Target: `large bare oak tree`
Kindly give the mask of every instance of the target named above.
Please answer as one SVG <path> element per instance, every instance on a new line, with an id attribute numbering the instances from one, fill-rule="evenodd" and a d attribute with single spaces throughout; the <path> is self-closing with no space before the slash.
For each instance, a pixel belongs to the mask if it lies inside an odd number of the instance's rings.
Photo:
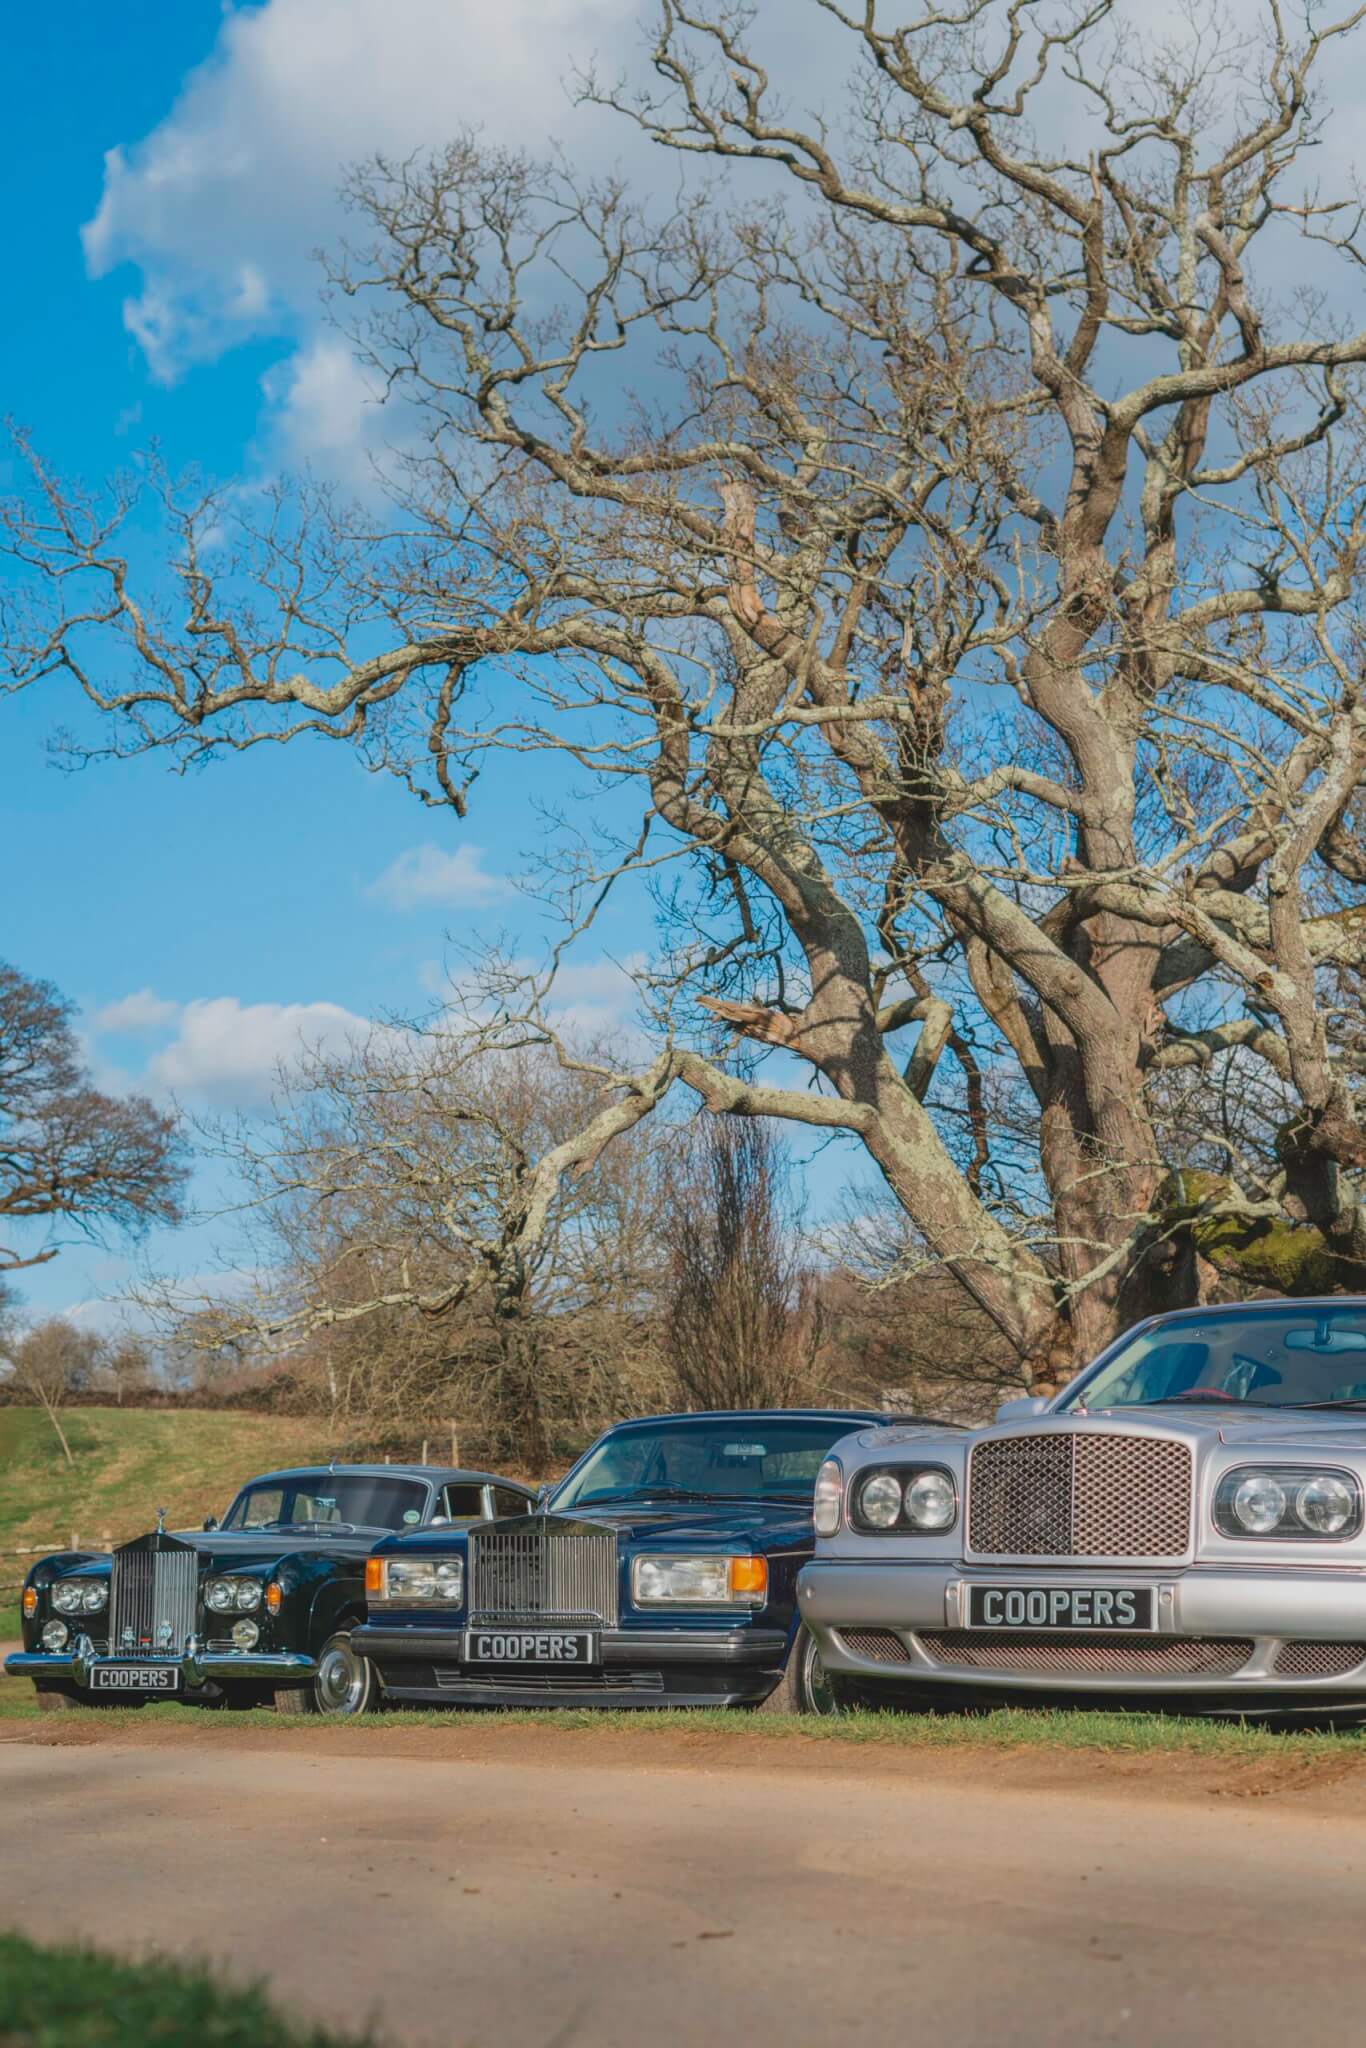
<path id="1" fill-rule="evenodd" d="M 402 776 L 422 801 L 465 816 L 491 751 L 553 749 L 637 801 L 622 843 L 566 850 L 568 917 L 580 924 L 608 879 L 652 863 L 674 936 L 652 986 L 661 1050 L 644 1072 L 601 1076 L 611 1130 L 638 1120 L 678 1081 L 715 1109 L 852 1132 L 879 1168 L 915 1253 L 951 1268 L 1040 1384 L 1142 1309 L 1199 1287 L 1191 1230 L 1236 1251 L 1276 1232 L 1334 1284 L 1361 1284 L 1366 1258 L 1354 995 L 1363 946 L 1361 615 L 1365 345 L 1354 195 L 1310 183 L 1325 115 L 1313 95 L 1360 21 L 1266 4 L 1237 32 L 1196 8 L 1182 37 L 1147 35 L 1141 6 L 966 0 L 907 19 L 872 0 L 749 7 L 668 0 L 652 14 L 645 86 L 593 75 L 581 85 L 693 175 L 662 215 L 614 181 L 459 141 L 431 160 L 367 168 L 350 188 L 365 233 L 335 273 L 361 348 L 419 419 L 388 521 L 281 492 L 256 516 L 238 494 L 165 495 L 174 585 L 140 592 L 119 533 L 132 493 L 95 503 L 36 470 L 9 528 L 23 589 L 8 636 L 15 684 L 72 676 L 109 720 L 109 748 L 203 754 L 325 733 Z M 849 91 L 819 119 L 782 97 L 782 57 L 806 21 L 849 55 Z M 1259 1145 L 1242 1145 L 1200 1105 L 1245 1083 L 1267 1097 Z M 741 1067 L 726 1063 L 726 1031 L 749 1041 Z"/>

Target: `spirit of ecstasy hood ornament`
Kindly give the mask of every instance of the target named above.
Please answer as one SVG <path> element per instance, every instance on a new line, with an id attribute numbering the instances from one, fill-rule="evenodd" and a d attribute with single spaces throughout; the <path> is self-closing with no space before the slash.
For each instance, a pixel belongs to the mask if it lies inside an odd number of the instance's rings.
<path id="1" fill-rule="evenodd" d="M 165 1534 L 165 1521 L 168 1510 L 164 1507 L 157 1507 L 156 1512 L 156 1534 Z"/>

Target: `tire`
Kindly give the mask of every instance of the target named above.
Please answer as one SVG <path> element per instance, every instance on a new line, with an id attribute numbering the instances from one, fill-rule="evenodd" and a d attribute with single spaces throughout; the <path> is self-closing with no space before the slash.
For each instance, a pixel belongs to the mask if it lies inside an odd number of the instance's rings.
<path id="1" fill-rule="evenodd" d="M 807 1714 L 825 1716 L 841 1713 L 845 1709 L 836 1682 L 823 1670 L 815 1637 L 802 1624 L 797 1632 L 780 1682 L 761 1704 L 758 1711 L 771 1714 Z"/>
<path id="2" fill-rule="evenodd" d="M 72 1688 L 51 1683 L 34 1686 L 39 1711 L 44 1713 L 66 1711 L 76 1708 L 82 1703 Z"/>
<path id="3" fill-rule="evenodd" d="M 285 1714 L 314 1714 L 333 1719 L 353 1718 L 375 1709 L 379 1691 L 372 1663 L 351 1647 L 350 1628 L 340 1629 L 327 1639 L 319 1653 L 317 1674 L 308 1686 L 278 1690 L 275 1695 L 276 1711 Z"/>
<path id="4" fill-rule="evenodd" d="M 311 1685 L 277 1689 L 274 1694 L 274 1708 L 278 1715 L 308 1715 L 315 1711 L 313 1689 Z"/>

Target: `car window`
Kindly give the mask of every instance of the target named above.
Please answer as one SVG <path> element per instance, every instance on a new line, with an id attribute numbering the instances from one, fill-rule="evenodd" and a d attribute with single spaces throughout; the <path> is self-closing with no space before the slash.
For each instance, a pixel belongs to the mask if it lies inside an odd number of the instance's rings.
<path id="1" fill-rule="evenodd" d="M 1067 1407 L 1103 1408 L 1188 1400 L 1208 1405 L 1235 1403 L 1280 1406 L 1361 1399 L 1366 1377 L 1366 1314 L 1360 1306 L 1288 1305 L 1256 1311 L 1228 1310 L 1141 1331 L 1081 1383 L 1068 1400 Z"/>
<path id="2" fill-rule="evenodd" d="M 322 1528 L 337 1523 L 359 1528 L 394 1530 L 416 1527 L 422 1522 L 429 1494 L 427 1484 L 411 1479 L 342 1471 L 243 1489 L 223 1520 L 224 1529 L 259 1529 L 278 1524 Z"/>
<path id="3" fill-rule="evenodd" d="M 474 1521 L 484 1519 L 483 1488 L 476 1484 L 448 1484 L 443 1490 L 443 1511 L 448 1521 Z"/>
<path id="4" fill-rule="evenodd" d="M 284 1497 L 283 1488 L 253 1489 L 245 1498 L 241 1517 L 234 1520 L 225 1519 L 225 1526 L 234 1526 L 246 1529 L 263 1527 L 280 1520 L 282 1516 Z"/>
<path id="5" fill-rule="evenodd" d="M 497 1486 L 494 1490 L 494 1499 L 495 1513 L 499 1516 L 525 1514 L 531 1512 L 532 1502 L 525 1495 L 512 1489 Z"/>
<path id="6" fill-rule="evenodd" d="M 851 1418 L 740 1416 L 670 1419 L 645 1425 L 627 1425 L 601 1439 L 552 1497 L 551 1506 L 558 1511 L 606 1497 L 679 1493 L 722 1498 L 809 1499 L 816 1474 L 832 1444 L 851 1429 Z"/>

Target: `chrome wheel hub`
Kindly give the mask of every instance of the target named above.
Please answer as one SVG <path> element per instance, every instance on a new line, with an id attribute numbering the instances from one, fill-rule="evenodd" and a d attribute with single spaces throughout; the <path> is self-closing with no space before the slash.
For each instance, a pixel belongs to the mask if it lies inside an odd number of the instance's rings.
<path id="1" fill-rule="evenodd" d="M 818 1646 L 814 1638 L 808 1637 L 802 1651 L 801 1687 L 808 1711 L 823 1716 L 837 1715 L 841 1711 L 829 1679 L 820 1658 Z"/>
<path id="2" fill-rule="evenodd" d="M 365 1696 L 367 1677 L 364 1661 L 346 1643 L 333 1643 L 326 1648 L 321 1658 L 315 1683 L 319 1709 L 322 1713 L 344 1715 L 357 1712 Z"/>

